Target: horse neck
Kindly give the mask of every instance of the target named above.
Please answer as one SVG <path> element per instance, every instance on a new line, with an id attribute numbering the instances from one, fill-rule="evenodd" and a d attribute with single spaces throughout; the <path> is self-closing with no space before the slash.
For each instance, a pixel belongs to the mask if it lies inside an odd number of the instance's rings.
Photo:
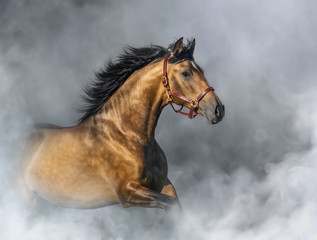
<path id="1" fill-rule="evenodd" d="M 109 126 L 111 126 L 111 130 L 116 130 L 126 135 L 127 134 L 137 136 L 144 142 L 150 143 L 154 137 L 155 128 L 162 109 L 166 106 L 167 100 L 166 94 L 161 82 L 163 63 L 162 62 L 150 64 L 132 74 L 104 105 L 94 117 L 87 123 L 97 125 L 97 129 L 100 131 L 109 131 Z"/>

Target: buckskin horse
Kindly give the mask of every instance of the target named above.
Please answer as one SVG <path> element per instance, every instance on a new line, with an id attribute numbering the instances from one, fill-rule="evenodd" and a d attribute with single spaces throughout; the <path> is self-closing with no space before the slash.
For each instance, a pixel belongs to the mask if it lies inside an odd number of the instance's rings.
<path id="1" fill-rule="evenodd" d="M 154 45 L 148 47 L 138 48 L 127 47 L 123 53 L 113 62 L 109 62 L 101 71 L 97 73 L 94 81 L 85 89 L 87 104 L 83 116 L 75 126 L 66 128 L 48 124 L 33 130 L 27 137 L 27 145 L 22 166 L 21 181 L 30 196 L 40 197 L 55 205 L 78 208 L 97 208 L 118 203 L 123 207 L 133 206 L 168 209 L 174 205 L 178 205 L 179 201 L 174 187 L 167 176 L 167 162 L 164 152 L 156 141 L 154 135 L 155 129 L 161 112 L 166 105 L 170 104 L 176 112 L 192 118 L 199 114 L 204 116 L 210 124 L 217 124 L 224 116 L 224 107 L 212 88 L 208 84 L 202 69 L 195 61 L 193 57 L 195 43 L 194 39 L 184 44 L 182 37 L 167 48 Z M 181 109 L 176 110 L 172 104 L 180 105 Z M 190 110 L 185 112 L 181 111 L 184 106 Z"/>

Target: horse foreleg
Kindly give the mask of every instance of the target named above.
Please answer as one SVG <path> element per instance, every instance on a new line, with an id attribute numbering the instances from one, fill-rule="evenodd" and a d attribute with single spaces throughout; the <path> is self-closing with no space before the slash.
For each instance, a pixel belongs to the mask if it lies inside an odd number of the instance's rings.
<path id="1" fill-rule="evenodd" d="M 168 209 L 177 204 L 178 200 L 173 197 L 157 192 L 156 192 L 137 183 L 133 182 L 134 183 L 129 183 L 122 193 L 123 193 L 120 200 L 120 204 L 124 207 L 136 206 L 139 207 L 157 208 Z"/>

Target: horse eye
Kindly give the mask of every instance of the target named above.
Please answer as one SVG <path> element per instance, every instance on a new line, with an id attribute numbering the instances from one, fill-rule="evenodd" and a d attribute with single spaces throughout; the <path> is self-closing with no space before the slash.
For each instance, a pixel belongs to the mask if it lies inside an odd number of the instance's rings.
<path id="1" fill-rule="evenodd" d="M 186 78 L 190 77 L 190 73 L 188 71 L 184 71 L 183 73 L 182 71 L 182 75 Z"/>

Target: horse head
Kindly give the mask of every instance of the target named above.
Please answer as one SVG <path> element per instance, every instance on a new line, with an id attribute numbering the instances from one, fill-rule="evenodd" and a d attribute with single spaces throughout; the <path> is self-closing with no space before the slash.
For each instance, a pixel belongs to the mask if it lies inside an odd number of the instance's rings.
<path id="1" fill-rule="evenodd" d="M 218 96 L 215 94 L 214 89 L 210 87 L 204 75 L 204 71 L 195 61 L 193 57 L 195 46 L 195 38 L 184 47 L 183 38 L 179 38 L 172 47 L 171 53 L 166 56 L 163 65 L 163 84 L 167 91 L 168 101 L 176 112 L 186 115 L 191 118 L 199 114 L 204 116 L 210 124 L 215 124 L 221 121 L 225 114 L 225 108 Z M 191 112 L 185 113 L 180 110 L 175 110 L 172 103 L 189 108 Z"/>

